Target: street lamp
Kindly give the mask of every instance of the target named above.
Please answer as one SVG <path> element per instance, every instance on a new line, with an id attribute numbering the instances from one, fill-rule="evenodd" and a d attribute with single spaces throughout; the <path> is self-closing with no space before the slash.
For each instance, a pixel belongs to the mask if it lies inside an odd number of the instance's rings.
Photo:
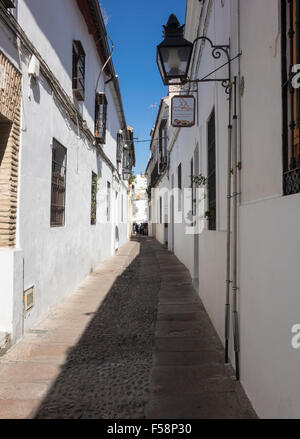
<path id="1" fill-rule="evenodd" d="M 161 44 L 157 46 L 157 64 L 163 81 L 165 85 L 178 84 L 184 83 L 186 79 L 193 49 L 193 44 L 185 39 L 183 36 L 183 30 L 184 26 L 180 26 L 179 22 L 174 14 L 170 15 L 167 25 L 164 28 L 164 40 Z"/>
<path id="2" fill-rule="evenodd" d="M 130 169 L 128 168 L 124 168 L 123 171 L 123 180 L 128 181 L 130 180 L 132 173 Z"/>
<path id="3" fill-rule="evenodd" d="M 157 53 L 156 60 L 164 85 L 182 85 L 188 83 L 211 82 L 220 82 L 225 89 L 228 95 L 231 87 L 231 70 L 230 66 L 232 61 L 241 56 L 241 52 L 230 60 L 230 45 L 214 45 L 210 38 L 203 36 L 198 37 L 191 43 L 183 37 L 183 31 L 184 25 L 181 27 L 178 20 L 173 13 L 169 18 L 167 25 L 163 26 L 165 38 L 161 44 L 157 46 Z M 190 64 L 195 44 L 200 40 L 209 43 L 212 51 L 212 57 L 218 61 L 223 56 L 225 56 L 225 62 L 214 70 L 200 79 L 190 79 L 188 76 Z M 227 77 L 216 78 L 211 76 L 218 71 L 227 65 L 228 67 L 228 73 Z"/>

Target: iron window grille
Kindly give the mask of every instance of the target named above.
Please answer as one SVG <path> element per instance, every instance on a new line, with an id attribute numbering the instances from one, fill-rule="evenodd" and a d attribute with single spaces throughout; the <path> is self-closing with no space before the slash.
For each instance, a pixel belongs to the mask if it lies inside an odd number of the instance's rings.
<path id="1" fill-rule="evenodd" d="M 122 137 L 121 133 L 118 133 L 117 136 L 117 150 L 116 157 L 117 163 L 120 163 L 122 160 Z"/>
<path id="2" fill-rule="evenodd" d="M 178 211 L 181 211 L 181 205 L 182 191 L 182 166 L 183 165 L 179 164 L 178 169 Z"/>
<path id="3" fill-rule="evenodd" d="M 4 3 L 4 5 L 7 9 L 14 8 L 15 8 L 15 5 L 13 0 L 2 0 L 2 3 Z"/>
<path id="4" fill-rule="evenodd" d="M 159 170 L 161 174 L 164 171 L 167 166 L 167 120 L 163 119 L 160 125 L 159 132 Z"/>
<path id="5" fill-rule="evenodd" d="M 111 214 L 110 216 L 111 202 L 111 186 L 110 182 L 107 182 L 107 221 L 110 222 L 110 218 Z"/>
<path id="6" fill-rule="evenodd" d="M 123 170 L 130 170 L 131 168 L 131 161 L 129 151 L 126 149 L 125 148 L 123 155 Z"/>
<path id="7" fill-rule="evenodd" d="M 52 170 L 51 193 L 51 216 L 50 223 L 52 227 L 64 226 L 65 222 L 65 203 L 66 181 L 66 170 L 67 152 L 66 148 L 53 138 L 52 161 Z"/>
<path id="8" fill-rule="evenodd" d="M 300 64 L 300 2 L 297 0 L 282 0 L 282 79 L 283 85 L 282 89 L 283 99 L 283 191 L 284 195 L 296 194 L 300 192 L 300 141 L 299 137 L 300 129 L 300 88 L 294 88 L 292 80 L 293 78 L 293 71 L 292 69 L 295 64 Z"/>
<path id="9" fill-rule="evenodd" d="M 85 98 L 85 58 L 86 56 L 84 50 L 80 41 L 74 40 L 73 43 L 73 63 L 72 84 L 73 92 L 75 96 L 79 101 L 83 101 Z"/>
<path id="10" fill-rule="evenodd" d="M 190 165 L 191 169 L 191 207 L 192 217 L 196 216 L 195 215 L 195 192 L 194 175 L 194 162 L 192 157 Z"/>
<path id="11" fill-rule="evenodd" d="M 107 110 L 107 101 L 106 97 L 104 93 L 98 93 L 96 94 L 95 103 L 95 138 L 97 139 L 99 143 L 104 144 L 105 144 L 106 140 L 106 132 Z"/>
<path id="12" fill-rule="evenodd" d="M 156 162 L 151 173 L 151 187 L 154 187 L 156 184 L 158 180 L 160 175 L 159 172 L 158 166 L 158 162 Z"/>
<path id="13" fill-rule="evenodd" d="M 215 138 L 215 111 L 214 108 L 209 119 L 207 128 L 208 132 L 208 138 L 207 142 L 208 146 L 208 210 L 207 214 L 208 224 L 208 230 L 216 230 L 216 161 Z"/>
<path id="14" fill-rule="evenodd" d="M 97 197 L 98 181 L 98 177 L 96 173 L 92 172 L 91 191 L 91 225 L 96 225 L 97 219 Z"/>

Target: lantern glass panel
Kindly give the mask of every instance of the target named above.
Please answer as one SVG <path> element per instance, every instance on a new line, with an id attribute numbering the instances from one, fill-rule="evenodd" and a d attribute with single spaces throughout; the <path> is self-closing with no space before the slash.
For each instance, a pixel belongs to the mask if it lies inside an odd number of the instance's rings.
<path id="1" fill-rule="evenodd" d="M 188 47 L 184 48 L 185 47 L 168 47 L 160 49 L 165 71 L 168 77 L 176 77 L 180 76 L 181 77 L 186 75 L 188 65 L 190 50 Z"/>

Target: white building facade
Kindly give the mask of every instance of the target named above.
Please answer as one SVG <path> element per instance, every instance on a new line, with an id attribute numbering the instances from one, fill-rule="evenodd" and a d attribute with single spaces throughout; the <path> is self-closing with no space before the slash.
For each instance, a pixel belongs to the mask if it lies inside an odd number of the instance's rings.
<path id="1" fill-rule="evenodd" d="M 234 294 L 237 296 L 239 343 L 240 380 L 258 415 L 263 418 L 298 418 L 300 414 L 300 351 L 296 346 L 300 303 L 298 269 L 300 236 L 298 226 L 300 216 L 299 155 L 299 92 L 290 85 L 289 76 L 293 65 L 299 64 L 299 26 L 300 9 L 297 1 L 259 0 L 187 0 L 185 38 L 192 42 L 199 36 L 206 36 L 216 45 L 230 45 L 231 69 L 231 83 L 237 78 L 236 112 L 232 104 L 229 120 L 228 94 L 220 82 L 190 84 L 186 90 L 196 98 L 196 122 L 193 128 L 175 128 L 170 125 L 170 110 L 168 117 L 168 160 L 166 168 L 151 186 L 165 189 L 179 188 L 175 195 L 168 196 L 168 247 L 189 268 L 195 285 L 221 340 L 225 343 L 225 322 L 226 282 L 233 279 L 233 243 L 231 235 L 230 279 L 227 279 L 227 201 L 230 196 L 232 210 L 235 196 L 238 200 L 237 223 L 237 284 L 234 292 L 230 284 L 230 307 L 232 312 Z M 191 176 L 202 176 L 208 179 L 208 187 L 205 195 L 201 226 L 197 233 L 189 233 L 187 214 L 191 207 L 181 205 L 184 201 L 182 190 L 191 188 Z M 214 59 L 209 41 L 202 43 L 200 39 L 195 46 L 189 73 L 190 79 L 201 79 L 226 62 L 226 58 Z M 231 161 L 232 183 L 236 172 L 238 188 L 228 194 L 228 133 L 232 125 L 232 146 L 237 135 L 238 156 L 236 168 Z M 159 193 L 151 197 L 152 221 L 149 229 L 159 241 L 164 242 L 160 215 L 153 215 L 160 208 L 159 199 L 163 196 Z M 231 316 L 229 356 L 234 367 L 235 357 L 233 342 L 233 320 Z M 149 183 L 157 162 L 153 155 L 147 169 Z M 226 77 L 228 65 L 212 74 L 212 79 Z M 174 207 L 180 218 L 174 221 Z M 237 131 L 235 127 L 234 114 L 236 114 Z M 172 89 L 167 100 L 172 98 Z"/>
<path id="2" fill-rule="evenodd" d="M 0 64 L 1 86 L 0 128 L 4 134 L 1 144 L 0 193 L 0 332 L 7 334 L 11 344 L 16 341 L 71 291 L 105 259 L 115 253 L 128 239 L 128 181 L 124 180 L 123 169 L 130 171 L 134 161 L 133 137 L 127 128 L 118 80 L 113 65 L 105 28 L 98 1 L 56 0 L 42 3 L 34 0 L 9 2 L 0 0 Z M 10 94 L 12 89 L 16 100 L 12 101 Z"/>

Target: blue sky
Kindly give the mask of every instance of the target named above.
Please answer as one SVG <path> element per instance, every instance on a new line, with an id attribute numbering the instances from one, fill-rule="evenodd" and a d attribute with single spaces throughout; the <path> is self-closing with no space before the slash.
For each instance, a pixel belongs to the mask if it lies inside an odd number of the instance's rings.
<path id="1" fill-rule="evenodd" d="M 118 73 L 127 124 L 133 127 L 135 136 L 142 140 L 150 138 L 150 133 L 153 123 L 153 113 L 152 104 L 156 103 L 156 115 L 161 98 L 168 94 L 168 89 L 163 84 L 156 63 L 156 46 L 163 40 L 162 25 L 166 23 L 171 13 L 175 14 L 182 25 L 185 20 L 186 0 L 131 0 L 127 1 L 121 0 L 99 0 L 103 11 L 104 18 L 107 23 L 107 31 L 114 44 L 113 61 L 117 75 Z M 135 143 L 136 159 L 135 173 L 138 174 L 145 171 L 150 153 L 149 148 L 151 142 Z"/>

